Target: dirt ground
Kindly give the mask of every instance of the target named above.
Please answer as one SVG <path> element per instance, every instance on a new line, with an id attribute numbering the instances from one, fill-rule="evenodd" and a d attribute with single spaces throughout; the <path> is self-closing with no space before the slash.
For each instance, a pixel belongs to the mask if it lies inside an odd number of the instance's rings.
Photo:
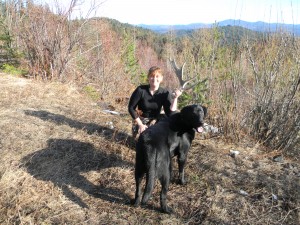
<path id="1" fill-rule="evenodd" d="M 189 184 L 182 186 L 172 182 L 168 195 L 168 203 L 176 213 L 170 215 L 159 212 L 159 197 L 160 185 L 157 183 L 153 196 L 148 205 L 136 208 L 129 204 L 135 193 L 134 170 L 135 153 L 130 134 L 131 121 L 126 108 L 126 102 L 119 104 L 94 101 L 79 88 L 72 84 L 46 83 L 0 74 L 0 224 L 265 224 L 300 224 L 300 167 L 298 161 L 290 159 L 276 151 L 265 151 L 263 147 L 250 140 L 245 141 L 238 146 L 225 143 L 221 135 L 215 136 L 197 134 L 189 154 L 186 172 Z M 121 115 L 111 114 L 104 110 L 112 108 Z M 230 155 L 231 150 L 238 151 L 237 155 Z"/>

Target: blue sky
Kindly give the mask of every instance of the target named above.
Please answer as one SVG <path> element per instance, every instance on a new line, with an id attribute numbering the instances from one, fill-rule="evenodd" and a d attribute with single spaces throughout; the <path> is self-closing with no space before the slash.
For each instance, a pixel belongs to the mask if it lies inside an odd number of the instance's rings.
<path id="1" fill-rule="evenodd" d="M 102 16 L 112 18 L 124 23 L 135 24 L 163 24 L 167 25 L 197 23 L 212 23 L 228 19 L 244 20 L 251 22 L 262 21 L 270 23 L 300 24 L 300 0 L 84 0 L 78 0 L 78 5 L 74 12 L 74 16 L 82 15 L 84 18 L 91 7 L 94 9 L 88 16 Z M 60 7 L 67 8 L 69 0 L 60 1 L 56 0 L 37 0 L 42 4 L 46 2 L 53 8 L 53 2 L 59 2 Z"/>

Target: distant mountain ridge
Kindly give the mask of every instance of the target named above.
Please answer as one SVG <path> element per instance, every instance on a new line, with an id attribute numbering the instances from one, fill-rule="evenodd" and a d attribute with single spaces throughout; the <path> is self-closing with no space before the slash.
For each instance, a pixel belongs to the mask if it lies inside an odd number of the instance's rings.
<path id="1" fill-rule="evenodd" d="M 256 22 L 249 22 L 241 20 L 237 20 L 229 19 L 227 20 L 226 20 L 214 23 L 207 24 L 203 23 L 193 23 L 185 25 L 148 25 L 142 24 L 136 25 L 136 26 L 151 30 L 160 33 L 165 33 L 171 30 L 177 30 L 175 31 L 184 30 L 192 30 L 204 28 L 209 28 L 216 25 L 221 27 L 228 26 L 239 26 L 251 30 L 259 32 L 276 32 L 281 31 L 293 34 L 296 36 L 300 36 L 300 24 L 294 24 L 272 23 L 268 23 L 260 21 Z"/>

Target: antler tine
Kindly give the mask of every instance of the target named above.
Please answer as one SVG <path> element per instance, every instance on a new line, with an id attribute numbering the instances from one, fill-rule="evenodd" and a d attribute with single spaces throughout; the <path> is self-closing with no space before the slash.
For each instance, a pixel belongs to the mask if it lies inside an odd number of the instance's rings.
<path id="1" fill-rule="evenodd" d="M 190 86 L 186 88 L 185 86 L 183 89 L 184 91 L 185 89 L 185 91 L 190 89 L 194 87 L 199 84 L 205 84 L 207 80 L 208 79 L 205 79 L 201 81 L 199 80 L 195 82 L 195 83 Z M 191 81 L 197 78 L 195 77 L 193 78 L 192 78 L 188 81 L 187 81 L 185 85 Z"/>
<path id="2" fill-rule="evenodd" d="M 196 77 L 194 77 L 190 79 L 186 81 L 185 81 L 181 88 L 182 90 L 186 90 L 185 91 L 190 89 L 194 87 L 195 85 L 196 87 L 196 84 L 200 83 L 198 82 L 197 82 L 191 86 L 187 87 L 186 86 L 187 84 L 196 79 Z"/>
<path id="3" fill-rule="evenodd" d="M 182 88 L 185 83 L 185 81 L 183 79 L 183 70 L 186 63 L 183 64 L 181 68 L 178 67 L 174 59 L 170 59 L 171 65 L 172 63 L 173 68 L 181 86 Z"/>

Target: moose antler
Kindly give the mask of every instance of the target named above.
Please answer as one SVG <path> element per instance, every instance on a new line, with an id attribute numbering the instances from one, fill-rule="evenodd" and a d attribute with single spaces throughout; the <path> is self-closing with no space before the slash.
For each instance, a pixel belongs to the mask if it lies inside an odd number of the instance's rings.
<path id="1" fill-rule="evenodd" d="M 187 84 L 194 80 L 195 78 L 196 80 L 196 76 L 192 78 L 185 81 L 183 78 L 183 70 L 186 63 L 184 63 L 181 67 L 181 68 L 178 67 L 174 59 L 170 59 L 171 64 L 179 81 L 181 88 L 180 86 L 180 90 L 185 91 L 192 88 L 198 84 L 199 82 L 194 83 L 194 84 L 187 87 Z"/>

